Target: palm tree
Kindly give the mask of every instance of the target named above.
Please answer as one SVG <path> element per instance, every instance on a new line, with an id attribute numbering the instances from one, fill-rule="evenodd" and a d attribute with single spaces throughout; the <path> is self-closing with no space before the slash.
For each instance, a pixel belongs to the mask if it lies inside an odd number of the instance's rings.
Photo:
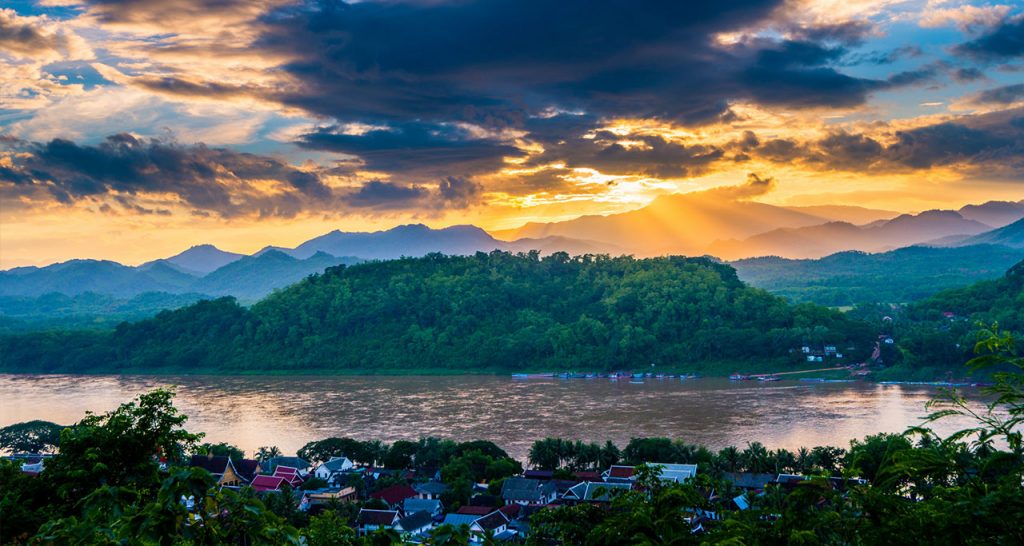
<path id="1" fill-rule="evenodd" d="M 723 471 L 730 472 L 736 472 L 740 467 L 740 451 L 734 446 L 728 446 L 719 451 L 717 458 L 717 462 Z"/>
<path id="2" fill-rule="evenodd" d="M 798 473 L 805 474 L 809 472 L 811 468 L 811 458 L 810 451 L 805 447 L 800 447 L 797 452 L 794 468 Z"/>
<path id="3" fill-rule="evenodd" d="M 748 443 L 748 447 L 741 454 L 741 460 L 747 472 L 762 473 L 770 470 L 770 454 L 763 444 L 759 442 Z"/>
<path id="4" fill-rule="evenodd" d="M 281 450 L 276 446 L 262 446 L 256 452 L 255 457 L 259 462 L 264 463 L 272 458 L 281 456 L 282 454 Z"/>

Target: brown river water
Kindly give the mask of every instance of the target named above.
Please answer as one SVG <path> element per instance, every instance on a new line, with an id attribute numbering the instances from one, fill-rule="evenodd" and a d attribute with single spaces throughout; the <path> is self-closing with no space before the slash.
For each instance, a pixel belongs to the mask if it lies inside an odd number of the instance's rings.
<path id="1" fill-rule="evenodd" d="M 926 414 L 925 403 L 940 392 L 936 387 L 863 383 L 731 382 L 726 379 L 706 378 L 685 381 L 648 379 L 642 384 L 604 379 L 515 379 L 504 376 L 121 376 L 9 375 L 0 375 L 0 426 L 39 418 L 67 425 L 81 419 L 85 411 L 105 412 L 140 393 L 161 386 L 177 386 L 176 405 L 190 417 L 186 428 L 207 433 L 206 441 L 233 443 L 252 455 L 259 446 L 275 445 L 290 455 L 308 441 L 333 436 L 391 441 L 431 435 L 459 440 L 484 439 L 493 441 L 523 461 L 533 440 L 550 436 L 600 442 L 610 439 L 623 448 L 631 437 L 664 436 L 718 448 L 758 441 L 771 448 L 794 448 L 827 444 L 847 447 L 850 439 L 875 433 L 904 431 Z M 940 422 L 932 428 L 944 435 L 964 427 L 968 422 L 954 419 Z M 976 389 L 964 389 L 969 397 Z"/>

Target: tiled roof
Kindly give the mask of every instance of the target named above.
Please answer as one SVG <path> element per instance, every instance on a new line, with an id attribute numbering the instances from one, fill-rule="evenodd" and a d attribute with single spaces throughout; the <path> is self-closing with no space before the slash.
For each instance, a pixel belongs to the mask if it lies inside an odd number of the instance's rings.
<path id="1" fill-rule="evenodd" d="M 372 525 L 389 526 L 394 524 L 398 518 L 398 511 L 383 510 L 361 509 L 357 519 L 357 525 L 361 526 L 368 525 Z"/>
<path id="2" fill-rule="evenodd" d="M 476 520 L 476 524 L 480 526 L 484 530 L 493 530 L 508 524 L 509 520 L 501 511 L 495 511 Z"/>
<path id="3" fill-rule="evenodd" d="M 408 498 L 404 500 L 402 508 L 404 513 L 409 514 L 421 511 L 426 511 L 430 513 L 434 513 L 440 511 L 441 507 L 441 502 L 437 499 L 430 499 Z"/>
<path id="4" fill-rule="evenodd" d="M 413 488 L 418 492 L 425 494 L 439 495 L 447 491 L 448 487 L 444 483 L 435 481 L 429 481 L 429 482 L 414 484 Z"/>
<path id="5" fill-rule="evenodd" d="M 287 466 L 297 468 L 301 470 L 307 469 L 312 465 L 304 459 L 297 457 L 281 456 L 279 457 L 274 457 L 267 460 L 265 465 L 267 470 L 271 471 L 279 465 Z"/>
<path id="6" fill-rule="evenodd" d="M 490 506 L 461 506 L 456 513 L 459 514 L 481 516 L 486 515 L 494 511 L 496 509 Z"/>
<path id="7" fill-rule="evenodd" d="M 499 508 L 499 510 L 510 520 L 514 519 L 519 515 L 522 510 L 523 506 L 516 504 L 508 504 Z"/>
<path id="8" fill-rule="evenodd" d="M 382 499 L 390 505 L 396 505 L 408 498 L 418 496 L 418 492 L 411 487 L 406 485 L 393 485 L 375 493 L 369 494 L 370 498 L 375 498 Z"/>
<path id="9" fill-rule="evenodd" d="M 450 525 L 457 527 L 464 525 L 470 525 L 477 520 L 481 516 L 468 514 L 447 514 L 442 524 Z"/>
<path id="10" fill-rule="evenodd" d="M 622 494 L 617 491 L 626 491 L 630 490 L 632 486 L 626 483 L 586 482 L 582 482 L 571 488 L 565 495 L 565 499 L 572 499 L 584 501 L 596 501 L 605 502 L 610 501 L 614 494 Z"/>
<path id="11" fill-rule="evenodd" d="M 287 481 L 290 485 L 294 486 L 303 482 L 302 478 L 298 475 L 298 469 L 291 467 L 280 465 L 275 468 L 273 476 L 281 478 Z"/>
<path id="12" fill-rule="evenodd" d="M 260 464 L 258 461 L 251 459 L 243 459 L 233 462 L 237 474 L 246 481 L 252 481 L 260 469 Z"/>
<path id="13" fill-rule="evenodd" d="M 272 476 L 258 475 L 252 481 L 250 485 L 257 491 L 279 490 L 287 482 L 284 478 Z"/>
<path id="14" fill-rule="evenodd" d="M 206 455 L 192 455 L 188 466 L 202 468 L 213 474 L 224 474 L 230 462 L 229 458 L 225 456 L 215 456 L 211 457 Z"/>
<path id="15" fill-rule="evenodd" d="M 342 470 L 345 466 L 351 467 L 352 465 L 351 461 L 344 457 L 338 457 L 340 458 L 335 458 L 326 462 L 322 463 L 322 466 L 331 471 L 335 471 Z"/>
<path id="16" fill-rule="evenodd" d="M 653 468 L 659 468 L 660 472 L 659 479 L 673 481 L 679 483 L 686 481 L 696 475 L 697 471 L 697 464 L 679 464 L 657 463 L 647 463 Z"/>
<path id="17" fill-rule="evenodd" d="M 555 491 L 555 486 L 549 482 L 544 482 L 535 479 L 511 477 L 504 480 L 502 487 L 502 499 L 513 501 L 538 501 Z"/>
<path id="18" fill-rule="evenodd" d="M 428 526 L 433 522 L 433 518 L 431 514 L 425 511 L 418 511 L 399 520 L 398 525 L 403 530 L 407 532 L 414 532 Z"/>
<path id="19" fill-rule="evenodd" d="M 608 477 L 619 478 L 632 478 L 635 472 L 635 467 L 629 466 L 612 466 L 608 472 Z"/>

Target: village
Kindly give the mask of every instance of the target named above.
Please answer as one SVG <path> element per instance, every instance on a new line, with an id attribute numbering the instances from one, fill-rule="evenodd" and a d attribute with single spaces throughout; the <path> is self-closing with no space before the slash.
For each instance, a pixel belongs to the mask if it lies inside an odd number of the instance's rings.
<path id="1" fill-rule="evenodd" d="M 662 484 L 683 484 L 693 482 L 699 473 L 698 465 L 650 462 L 639 465 L 613 464 L 603 471 L 527 470 L 494 483 L 474 483 L 468 502 L 447 506 L 443 498 L 450 487 L 441 481 L 441 472 L 422 473 L 412 469 L 390 469 L 357 464 L 348 458 L 336 456 L 316 465 L 296 456 L 276 456 L 260 460 L 199 453 L 187 459 L 187 466 L 209 471 L 219 488 L 240 491 L 248 488 L 265 501 L 272 495 L 288 495 L 296 508 L 312 517 L 329 510 L 342 510 L 354 515 L 353 528 L 360 537 L 390 530 L 406 544 L 425 544 L 434 530 L 445 525 L 468 530 L 470 543 L 519 542 L 531 534 L 531 517 L 541 511 L 587 504 L 609 508 L 616 496 L 633 491 L 643 493 L 650 487 L 639 479 L 643 471 Z M 715 481 L 704 481 L 696 488 L 713 509 L 693 507 L 688 520 L 692 533 L 702 533 L 704 526 L 722 519 L 722 510 L 743 511 L 750 508 L 754 498 L 777 486 L 786 492 L 813 478 L 808 475 L 766 472 L 718 472 Z M 22 472 L 38 477 L 51 455 L 17 454 L 4 457 L 21 463 Z M 819 480 L 833 490 L 843 491 L 849 486 L 868 482 L 858 478 L 831 477 Z M 183 497 L 180 502 L 191 510 L 192 499 Z M 716 489 L 711 483 L 721 483 L 721 490 Z"/>

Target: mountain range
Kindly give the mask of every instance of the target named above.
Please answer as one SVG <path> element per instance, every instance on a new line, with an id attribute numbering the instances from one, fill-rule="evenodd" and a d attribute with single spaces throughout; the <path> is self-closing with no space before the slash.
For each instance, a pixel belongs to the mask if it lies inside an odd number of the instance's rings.
<path id="1" fill-rule="evenodd" d="M 174 257 L 133 267 L 110 261 L 94 260 L 73 260 L 39 268 L 18 268 L 0 273 L 0 296 L 35 297 L 56 293 L 73 296 L 89 293 L 100 294 L 121 298 L 130 298 L 146 293 L 186 294 L 191 293 L 209 296 L 232 295 L 244 301 L 255 301 L 265 296 L 275 289 L 290 285 L 310 275 L 335 265 L 358 263 L 360 259 L 317 253 L 302 261 L 280 252 L 272 251 L 256 256 L 244 256 L 202 276 L 196 276 L 174 266 Z M 206 256 L 220 259 L 217 249 L 203 251 Z M 195 262 L 207 269 L 208 262 Z"/>
<path id="2" fill-rule="evenodd" d="M 1015 248 L 1003 245 L 979 244 L 956 247 L 914 246 L 881 253 L 867 253 L 859 251 L 845 251 L 818 259 L 791 259 L 776 257 L 749 258 L 727 263 L 735 268 L 740 279 L 752 285 L 797 302 L 810 302 L 831 306 L 848 306 L 863 302 L 904 303 L 922 299 L 945 289 L 964 286 L 983 280 L 996 278 L 1009 268 L 1024 259 L 1024 244 Z"/>
<path id="3" fill-rule="evenodd" d="M 968 238 L 999 228 L 1024 218 L 1024 202 L 992 201 L 955 210 L 930 210 L 915 214 L 900 214 L 889 211 L 847 206 L 786 207 L 735 199 L 726 199 L 712 191 L 661 196 L 644 208 L 628 212 L 603 216 L 586 216 L 562 222 L 548 223 L 529 223 L 519 228 L 492 232 L 498 238 L 544 237 L 557 236 L 587 239 L 592 242 L 610 244 L 639 256 L 674 254 L 694 255 L 705 254 L 728 260 L 771 255 L 789 258 L 817 258 L 848 250 L 881 252 L 907 246 L 934 242 L 939 245 L 960 244 Z"/>
<path id="4" fill-rule="evenodd" d="M 606 216 L 588 216 L 564 222 L 528 224 L 517 229 L 491 233 L 470 224 L 434 229 L 416 223 L 376 232 L 344 232 L 335 230 L 291 248 L 267 247 L 250 256 L 228 252 L 207 244 L 195 246 L 179 254 L 133 267 L 106 260 L 74 260 L 42 267 L 20 267 L 0 272 L 0 297 L 39 297 L 53 292 L 70 296 L 91 293 L 126 299 L 147 293 L 186 294 L 213 296 L 232 295 L 244 302 L 255 302 L 271 292 L 336 265 L 439 253 L 457 255 L 495 251 L 588 254 L 708 254 L 728 261 L 767 255 L 789 258 L 811 259 L 846 251 L 882 252 L 897 248 L 925 244 L 938 247 L 961 247 L 985 244 L 1024 249 L 1024 202 L 994 202 L 966 206 L 956 211 L 927 211 L 914 215 L 850 206 L 784 207 L 728 198 L 705 193 L 662 196 L 646 207 L 634 211 Z M 987 274 L 981 262 L 973 270 Z"/>

